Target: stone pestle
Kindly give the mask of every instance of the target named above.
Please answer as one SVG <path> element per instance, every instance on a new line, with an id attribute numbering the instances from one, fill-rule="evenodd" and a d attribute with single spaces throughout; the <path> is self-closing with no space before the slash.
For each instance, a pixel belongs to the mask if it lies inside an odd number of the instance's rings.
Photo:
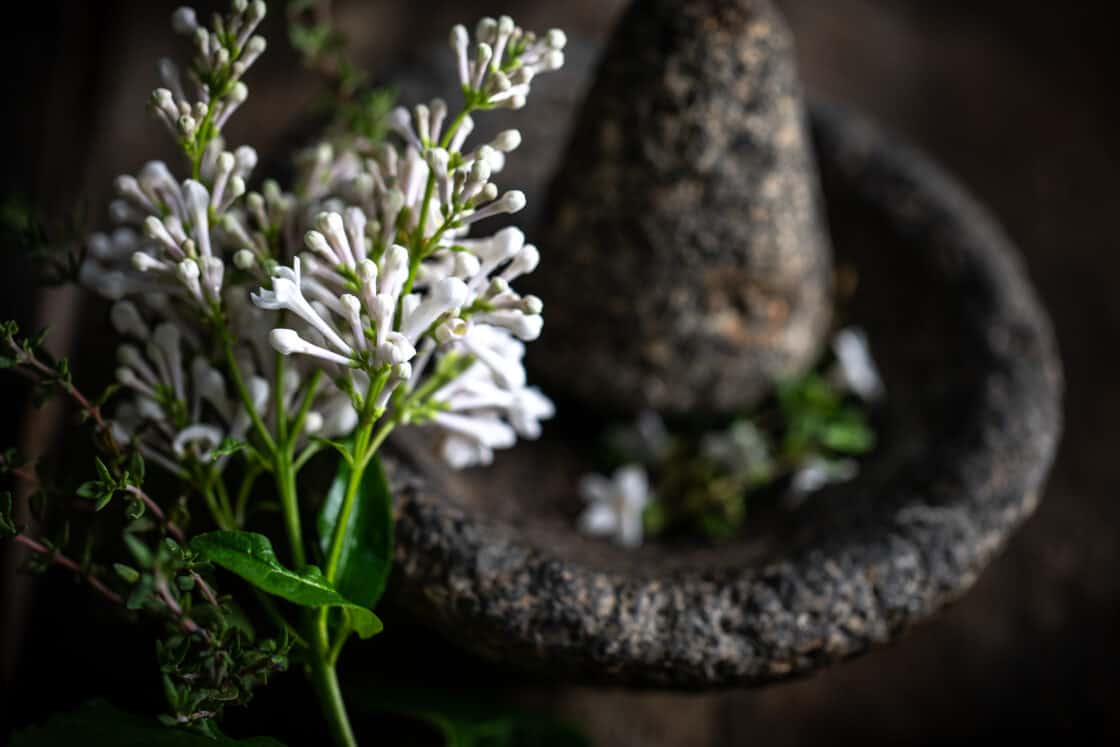
<path id="1" fill-rule="evenodd" d="M 529 352 L 536 378 L 549 390 L 619 414 L 653 408 L 667 414 L 729 414 L 750 406 L 770 392 L 776 380 L 811 365 L 819 352 L 831 317 L 831 257 L 790 33 L 770 0 L 636 0 L 624 14 L 605 51 L 547 201 L 549 207 L 537 236 L 549 265 L 531 276 L 530 290 L 546 300 L 546 337 Z"/>

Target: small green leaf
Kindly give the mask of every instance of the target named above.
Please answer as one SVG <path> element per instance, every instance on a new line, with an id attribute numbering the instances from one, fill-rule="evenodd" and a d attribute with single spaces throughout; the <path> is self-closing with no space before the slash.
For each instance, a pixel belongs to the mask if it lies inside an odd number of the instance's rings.
<path id="1" fill-rule="evenodd" d="M 135 450 L 130 454 L 129 461 L 128 474 L 133 484 L 138 486 L 143 484 L 145 478 L 146 468 L 145 462 L 139 450 Z"/>
<path id="2" fill-rule="evenodd" d="M 134 584 L 140 579 L 140 573 L 135 569 L 122 563 L 114 563 L 113 567 L 118 576 L 127 583 Z"/>
<path id="3" fill-rule="evenodd" d="M 97 512 L 103 510 L 112 500 L 114 494 L 111 489 L 100 494 L 97 499 L 93 509 Z"/>
<path id="4" fill-rule="evenodd" d="M 343 539 L 337 578 L 338 589 L 346 597 L 370 608 L 375 607 L 383 593 L 392 567 L 393 533 L 392 500 L 382 465 L 375 456 L 368 465 L 360 483 L 358 492 Z M 349 465 L 341 464 L 339 471 L 328 493 L 318 517 L 320 546 L 324 554 L 328 553 L 340 512 L 350 473 Z"/>
<path id="5" fill-rule="evenodd" d="M 151 551 L 147 545 L 133 534 L 127 532 L 122 535 L 126 546 L 137 562 L 142 566 L 147 567 L 151 567 L 153 560 Z"/>
<path id="6" fill-rule="evenodd" d="M 821 440 L 824 445 L 835 451 L 850 454 L 862 454 L 874 447 L 875 441 L 874 433 L 865 423 L 856 421 L 830 423 L 821 433 Z"/>
<path id="7" fill-rule="evenodd" d="M 141 575 L 129 595 L 126 601 L 126 608 L 130 610 L 137 610 L 143 607 L 144 603 L 150 598 L 154 588 L 153 576 L 149 575 Z"/>
<path id="8" fill-rule="evenodd" d="M 191 541 L 191 549 L 207 560 L 237 575 L 260 589 L 299 605 L 311 607 L 338 607 L 350 610 L 356 631 L 364 639 L 382 631 L 382 623 L 372 611 L 345 598 L 325 579 L 317 566 L 308 565 L 294 572 L 280 564 L 268 538 L 258 533 L 235 531 L 216 531 L 194 537 Z"/>
<path id="9" fill-rule="evenodd" d="M 95 458 L 95 465 L 99 480 L 106 485 L 114 485 L 116 481 L 113 477 L 108 468 L 100 458 Z"/>
<path id="10" fill-rule="evenodd" d="M 226 437 L 212 453 L 211 458 L 212 463 L 218 461 L 220 458 L 234 454 L 249 446 L 245 441 L 230 437 Z"/>
<path id="11" fill-rule="evenodd" d="M 98 407 L 103 407 L 116 393 L 120 389 L 120 385 L 116 384 L 112 384 L 105 388 L 102 392 L 93 402 L 94 405 Z"/>
<path id="12" fill-rule="evenodd" d="M 178 728 L 163 727 L 157 719 L 144 717 L 118 710 L 104 701 L 92 701 L 69 713 L 55 714 L 44 724 L 25 728 L 12 736 L 11 747 L 70 747 L 74 745 L 85 747 L 284 747 L 282 742 L 267 737 L 259 737 L 242 740 L 221 736 L 216 738 Z"/>
<path id="13" fill-rule="evenodd" d="M 76 495 L 83 498 L 92 499 L 100 495 L 101 493 L 101 483 L 98 481 L 89 481 L 82 484 L 76 491 Z"/>
<path id="14" fill-rule="evenodd" d="M 139 519 L 144 515 L 146 508 L 143 502 L 137 499 L 127 501 L 125 511 L 126 517 L 134 521 Z"/>

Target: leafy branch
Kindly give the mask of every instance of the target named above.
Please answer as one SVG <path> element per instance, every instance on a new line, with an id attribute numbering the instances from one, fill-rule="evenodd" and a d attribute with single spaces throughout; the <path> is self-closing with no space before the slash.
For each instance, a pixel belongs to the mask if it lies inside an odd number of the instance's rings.
<path id="1" fill-rule="evenodd" d="M 84 208 L 79 208 L 65 223 L 57 234 L 48 228 L 45 221 L 32 205 L 22 198 L 8 197 L 0 205 L 0 245 L 12 247 L 26 253 L 37 270 L 39 282 L 47 286 L 57 286 L 77 283 L 86 251 L 82 238 L 86 233 L 87 219 Z"/>
<path id="2" fill-rule="evenodd" d="M 0 324 L 0 370 L 10 369 L 33 383 L 33 401 L 39 406 L 53 396 L 61 394 L 78 406 L 82 420 L 93 424 L 101 447 L 116 458 L 122 454 L 120 448 L 113 438 L 111 429 L 102 412 L 102 406 L 115 390 L 109 387 L 99 398 L 91 399 L 82 393 L 73 383 L 70 365 L 67 358 L 56 359 L 45 347 L 47 329 L 32 337 L 20 337 L 19 325 L 10 320 Z"/>

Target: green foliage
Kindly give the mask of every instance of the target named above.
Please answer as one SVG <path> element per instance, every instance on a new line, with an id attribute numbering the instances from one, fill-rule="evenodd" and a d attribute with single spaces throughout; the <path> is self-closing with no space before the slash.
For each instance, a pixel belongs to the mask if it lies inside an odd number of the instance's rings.
<path id="1" fill-rule="evenodd" d="M 142 456 L 135 454 L 131 458 L 129 468 L 120 470 L 119 475 L 115 475 L 99 456 L 93 459 L 98 479 L 89 480 L 76 488 L 78 497 L 86 498 L 93 502 L 94 511 L 100 511 L 111 503 L 115 497 L 123 497 L 128 502 L 124 512 L 132 519 L 138 519 L 144 512 L 143 501 L 129 489 L 138 488 L 143 482 L 144 469 Z"/>
<path id="2" fill-rule="evenodd" d="M 490 700 L 482 700 L 476 693 L 393 687 L 359 690 L 353 699 L 355 706 L 366 711 L 399 715 L 425 722 L 441 735 L 447 747 L 590 747 L 590 741 L 571 726 L 545 714 L 519 710 Z"/>
<path id="3" fill-rule="evenodd" d="M 252 451 L 252 447 L 245 441 L 228 436 L 211 452 L 211 463 L 216 462 L 225 457 L 244 451 Z M 256 461 L 260 460 L 260 456 L 255 456 Z"/>
<path id="4" fill-rule="evenodd" d="M 353 99 L 341 102 L 336 113 L 334 128 L 351 136 L 360 138 L 371 144 L 382 142 L 388 133 L 387 116 L 396 104 L 397 96 L 396 91 L 391 88 L 383 87 L 373 89 L 357 95 Z"/>
<path id="5" fill-rule="evenodd" d="M 73 747 L 77 745 L 84 747 L 283 747 L 283 743 L 271 738 L 260 737 L 243 740 L 235 740 L 216 733 L 206 735 L 182 729 L 167 729 L 156 720 L 121 711 L 103 701 L 94 701 L 85 704 L 73 711 L 54 715 L 44 724 L 26 728 L 12 735 L 11 747 Z"/>
<path id="6" fill-rule="evenodd" d="M 346 36 L 332 25 L 329 13 L 329 3 L 324 0 L 289 0 L 287 9 L 289 42 L 300 55 L 305 66 L 318 70 L 333 81 L 338 100 L 349 100 L 367 81 L 368 75 L 349 61 L 346 54 Z"/>
<path id="7" fill-rule="evenodd" d="M 77 210 L 58 231 L 48 230 L 44 217 L 23 197 L 7 197 L 0 204 L 0 246 L 26 253 L 36 268 L 39 282 L 44 285 L 55 286 L 77 282 L 84 253 L 82 238 L 86 233 L 87 222 L 84 209 Z"/>
<path id="8" fill-rule="evenodd" d="M 874 447 L 874 434 L 862 409 L 850 401 L 820 374 L 813 372 L 779 384 L 778 403 L 785 422 L 783 448 L 787 455 L 796 456 L 808 453 L 832 450 L 845 454 L 862 454 Z"/>
<path id="9" fill-rule="evenodd" d="M 266 684 L 274 673 L 287 670 L 291 643 L 287 638 L 255 640 L 243 627 L 239 619 L 232 624 L 213 625 L 209 642 L 200 641 L 196 636 L 185 634 L 172 635 L 157 643 L 157 652 L 163 676 L 164 692 L 172 713 L 161 715 L 160 719 L 165 725 L 174 726 L 197 724 L 207 730 L 226 705 L 248 703 L 257 688 Z"/>
<path id="10" fill-rule="evenodd" d="M 875 434 L 868 419 L 865 404 L 841 389 L 817 369 L 780 383 L 774 400 L 720 430 L 659 436 L 656 444 L 643 434 L 641 422 L 631 428 L 616 429 L 608 434 L 606 450 L 615 464 L 639 463 L 652 473 L 655 497 L 643 515 L 644 530 L 651 536 L 669 532 L 681 532 L 719 541 L 734 538 L 746 521 L 750 499 L 765 490 L 772 494 L 792 475 L 810 463 L 823 470 L 828 481 L 849 479 L 854 468 L 850 460 L 875 448 Z"/>
<path id="11" fill-rule="evenodd" d="M 309 607 L 340 607 L 350 615 L 356 630 L 362 638 L 367 638 L 382 631 L 382 623 L 372 611 L 343 597 L 324 577 L 319 567 L 308 565 L 294 572 L 280 564 L 268 538 L 258 533 L 237 531 L 217 531 L 195 536 L 191 542 L 191 549 L 207 560 L 237 575 L 259 589 L 298 605 Z"/>
<path id="12" fill-rule="evenodd" d="M 328 23 L 292 23 L 289 27 L 289 41 L 307 65 L 312 66 L 318 61 L 340 51 L 344 46 L 344 39 L 341 34 L 334 31 Z M 292 4 L 311 5 L 315 3 L 297 3 Z"/>
<path id="13" fill-rule="evenodd" d="M 348 524 L 342 536 L 342 548 L 338 567 L 337 586 L 342 595 L 369 608 L 374 608 L 382 595 L 392 566 L 393 531 L 392 500 L 380 460 L 374 457 L 366 467 Z M 342 464 L 318 516 L 318 528 L 322 552 L 327 555 L 334 534 L 350 474 L 349 465 Z"/>
<path id="14" fill-rule="evenodd" d="M 36 406 L 40 406 L 57 394 L 73 392 L 72 372 L 67 358 L 57 359 L 44 346 L 49 329 L 44 329 L 32 337 L 21 337 L 18 324 L 11 319 L 0 324 L 0 369 L 22 368 L 33 381 L 32 400 Z M 83 410 L 83 417 L 87 417 L 89 413 Z"/>
<path id="15" fill-rule="evenodd" d="M 219 597 L 202 575 L 206 568 L 205 561 L 170 537 L 146 545 L 136 533 L 129 532 L 124 535 L 125 543 L 139 570 L 118 563 L 114 569 L 120 577 L 132 585 L 126 606 L 153 614 L 169 615 L 168 633 L 156 643 L 169 712 L 160 718 L 169 725 L 210 724 L 228 705 L 247 705 L 256 688 L 265 684 L 273 673 L 287 670 L 290 644 L 286 636 L 280 640 L 257 638 L 238 607 L 228 598 Z"/>
<path id="16" fill-rule="evenodd" d="M 114 570 L 122 580 L 129 584 L 135 584 L 140 580 L 141 576 L 140 572 L 130 566 L 120 563 L 113 563 Z"/>

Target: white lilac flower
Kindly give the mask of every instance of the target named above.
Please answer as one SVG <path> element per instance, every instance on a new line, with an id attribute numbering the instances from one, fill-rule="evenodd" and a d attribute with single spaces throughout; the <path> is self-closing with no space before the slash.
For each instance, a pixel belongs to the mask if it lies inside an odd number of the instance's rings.
<path id="1" fill-rule="evenodd" d="M 159 66 L 162 87 L 153 92 L 150 104 L 151 111 L 176 138 L 194 138 L 204 119 L 220 130 L 246 98 L 249 91 L 240 80 L 265 50 L 266 40 L 254 32 L 267 13 L 263 0 L 253 2 L 236 2 L 225 16 L 214 16 L 214 30 L 208 29 L 200 24 L 194 10 L 187 7 L 178 8 L 172 15 L 172 26 L 176 33 L 192 38 L 195 56 L 186 75 L 181 74 L 179 66 L 170 59 L 161 60 Z M 212 86 L 221 82 L 226 92 L 221 98 L 212 98 Z"/>
<path id="2" fill-rule="evenodd" d="M 360 396 L 362 388 L 376 382 L 375 413 L 405 402 L 414 410 L 398 414 L 401 422 L 426 423 L 441 434 L 445 457 L 456 466 L 489 462 L 495 449 L 511 446 L 517 436 L 535 438 L 554 408 L 545 396 L 526 385 L 523 342 L 538 338 L 543 324 L 540 298 L 519 295 L 510 285 L 539 264 L 539 252 L 518 229 L 506 228 L 487 238 L 469 237 L 471 229 L 486 218 L 517 212 L 525 206 L 525 195 L 517 190 L 501 191 L 492 179 L 523 140 L 517 130 L 503 130 L 484 144 L 466 145 L 475 123 L 467 111 L 451 118 L 445 101 L 437 99 L 410 108 L 398 107 L 388 115 L 389 128 L 401 141 L 356 149 L 352 141 L 324 142 L 298 158 L 297 203 L 284 206 L 282 234 L 305 249 L 286 266 L 275 266 L 248 220 L 276 235 L 281 220 L 264 214 L 268 197 L 248 195 L 245 210 L 224 219 L 218 236 L 234 246 L 236 267 L 260 275 L 267 266 L 269 278 L 251 298 L 258 308 L 286 313 L 259 339 L 267 339 L 273 349 L 322 367 L 347 390 Z M 469 111 L 522 104 L 533 75 L 562 65 L 563 34 L 554 30 L 539 38 L 506 18 L 482 20 L 476 32 L 478 46 L 468 55 L 469 35 L 461 27 L 452 32 Z M 218 174 L 232 165 L 228 158 L 210 167 Z M 432 376 L 446 377 L 423 387 Z"/>
<path id="3" fill-rule="evenodd" d="M 306 323 L 330 343 L 336 350 L 328 359 L 348 365 L 356 362 L 351 360 L 354 349 L 331 324 L 313 306 L 304 295 L 301 279 L 300 258 L 296 257 L 291 268 L 280 266 L 274 272 L 271 289 L 261 289 L 251 296 L 253 303 L 261 309 L 288 311 Z M 273 347 L 285 355 L 305 351 L 296 349 L 300 346 L 298 334 L 291 330 L 283 330 L 286 334 L 272 338 Z"/>
<path id="4" fill-rule="evenodd" d="M 525 386 L 523 375 L 515 375 L 513 385 L 509 384 L 509 376 L 498 377 L 490 364 L 477 358 L 464 373 L 435 392 L 430 400 L 441 409 L 430 421 L 430 426 L 440 431 L 440 452 L 446 462 L 456 469 L 491 463 L 494 450 L 513 446 L 517 436 L 528 439 L 537 439 L 542 432 L 541 421 L 553 417 L 555 410 L 553 403 L 537 388 Z M 505 338 L 504 350 L 510 365 L 520 367 L 524 347 L 499 329 L 486 333 L 492 336 L 488 349 L 498 352 L 503 348 L 498 338 Z"/>
<path id="5" fill-rule="evenodd" d="M 245 2 L 237 1 L 225 16 L 214 16 L 214 31 L 201 26 L 193 9 L 182 7 L 171 16 L 174 29 L 193 38 L 197 54 L 185 76 L 173 60 L 161 60 L 158 70 L 164 85 L 152 93 L 151 108 L 197 163 L 197 178 L 180 182 L 162 161 L 148 162 L 137 176 L 120 176 L 116 181 L 117 198 L 109 205 L 113 224 L 131 229 L 137 236 L 128 256 L 90 257 L 82 264 L 81 280 L 100 294 L 114 299 L 154 291 L 184 295 L 206 310 L 220 300 L 225 273 L 224 249 L 253 251 L 263 261 L 268 249 L 241 227 L 242 215 L 236 206 L 246 191 L 246 182 L 258 159 L 255 150 L 246 146 L 227 152 L 219 132 L 229 117 L 247 97 L 247 89 L 239 79 L 264 50 L 264 39 L 252 34 L 264 16 L 266 8 L 262 1 Z M 222 96 L 212 96 L 212 87 L 221 84 Z M 91 245 L 102 243 L 96 235 L 90 239 Z M 270 224 L 258 226 L 261 231 L 272 230 Z M 198 129 L 204 122 L 208 124 L 204 133 Z"/>
<path id="6" fill-rule="evenodd" d="M 488 465 L 492 463 L 494 450 L 512 447 L 516 441 L 516 433 L 512 427 L 503 421 L 496 415 L 477 415 L 471 416 L 441 412 L 433 416 L 432 422 L 443 430 L 445 437 L 440 449 L 441 455 L 448 464 L 457 470 L 476 465 Z"/>
<path id="7" fill-rule="evenodd" d="M 209 464 L 213 450 L 227 437 L 243 439 L 250 426 L 249 416 L 226 384 L 225 377 L 202 357 L 195 355 L 188 365 L 182 332 L 177 324 L 165 321 L 151 328 L 133 303 L 121 300 L 111 309 L 111 320 L 119 333 L 136 341 L 121 345 L 118 351 L 117 383 L 131 395 L 113 414 L 113 430 L 115 437 L 123 441 L 135 441 L 146 457 L 172 471 L 178 471 L 180 463 L 193 460 Z M 269 398 L 269 385 L 261 376 L 249 375 L 247 383 L 255 409 L 264 411 Z"/>
<path id="8" fill-rule="evenodd" d="M 467 251 L 440 251 L 422 265 L 418 278 L 418 285 L 432 284 L 449 275 L 462 279 L 470 292 L 462 305 L 479 309 L 470 315 L 471 324 L 503 328 L 522 340 L 531 341 L 539 337 L 543 323 L 541 315 L 542 302 L 534 296 L 522 297 L 510 287 L 510 282 L 535 269 L 539 261 L 539 253 L 535 246 L 524 243 L 524 233 L 511 226 L 484 240 L 461 239 L 458 244 Z"/>
<path id="9" fill-rule="evenodd" d="M 121 301 L 111 307 L 110 318 L 118 333 L 132 340 L 118 347 L 117 382 L 129 395 L 112 416 L 113 435 L 123 442 L 135 440 L 144 456 L 176 473 L 184 460 L 210 464 L 213 450 L 227 438 L 245 439 L 251 426 L 251 419 L 239 397 L 223 373 L 198 354 L 198 344 L 183 333 L 181 325 L 167 321 L 152 326 L 133 302 Z M 301 444 L 311 432 L 331 439 L 350 433 L 357 418 L 348 397 L 332 386 L 320 390 L 312 402 L 308 417 L 316 427 L 305 429 Z M 237 356 L 255 410 L 271 423 L 274 413 L 271 403 L 276 395 L 252 354 Z M 289 367 L 282 394 L 287 411 L 294 411 L 303 395 L 302 382 L 307 373 Z M 213 462 L 219 470 L 224 466 L 225 458 Z"/>
<path id="10" fill-rule="evenodd" d="M 596 474 L 585 475 L 581 480 L 579 488 L 582 497 L 588 504 L 579 520 L 580 530 L 590 535 L 611 537 L 623 547 L 638 547 L 643 541 L 643 512 L 652 499 L 646 470 L 637 465 L 627 465 L 618 469 L 610 479 Z"/>
<path id="11" fill-rule="evenodd" d="M 226 291 L 226 308 L 231 328 L 238 331 L 242 344 L 236 355 L 242 371 L 255 372 L 270 382 L 275 379 L 276 353 L 269 340 L 275 317 L 267 310 L 257 307 L 245 293 L 243 288 L 231 288 Z M 315 394 L 304 427 L 304 434 L 332 438 L 349 435 L 358 419 L 348 396 L 328 381 Z M 305 393 L 305 385 L 316 367 L 313 361 L 294 359 L 285 366 L 285 377 L 282 395 L 285 412 L 296 412 Z M 271 423 L 275 412 L 269 410 L 264 419 Z"/>
<path id="12" fill-rule="evenodd" d="M 143 237 L 131 227 L 123 226 L 108 233 L 93 233 L 85 240 L 86 252 L 79 270 L 79 282 L 85 287 L 109 300 L 118 300 L 125 297 L 178 290 L 179 284 L 171 278 L 142 273 L 134 269 L 132 259 L 145 243 Z"/>
<path id="13" fill-rule="evenodd" d="M 94 234 L 86 241 L 88 250 L 79 275 L 83 284 L 111 300 L 156 292 L 186 297 L 204 309 L 220 300 L 225 274 L 223 244 L 235 248 L 246 237 L 230 230 L 216 230 L 237 223 L 234 203 L 244 192 L 244 178 L 257 160 L 253 149 L 241 147 L 233 154 L 217 148 L 211 165 L 203 160 L 203 173 L 212 187 L 195 180 L 177 181 L 164 162 L 149 161 L 136 176 L 124 175 L 116 180 L 117 199 L 110 206 L 111 217 L 118 226 L 111 234 Z M 212 225 L 211 215 L 221 216 L 217 225 Z"/>
<path id="14" fill-rule="evenodd" d="M 858 328 L 850 327 L 838 331 L 831 342 L 837 364 L 833 375 L 843 387 L 868 402 L 881 400 L 885 393 L 881 378 L 870 352 L 866 333 Z"/>
<path id="15" fill-rule="evenodd" d="M 452 352 L 470 355 L 474 361 L 459 377 L 435 390 L 430 401 L 441 409 L 428 422 L 443 433 L 443 452 L 448 461 L 458 467 L 490 462 L 494 449 L 510 447 L 518 435 L 532 439 L 540 434 L 540 421 L 553 415 L 553 405 L 540 391 L 526 386 L 523 339 L 532 340 L 541 333 L 540 300 L 520 297 L 508 283 L 536 266 L 540 255 L 517 229 L 505 229 L 489 239 L 466 241 L 460 252 L 441 251 L 422 265 L 412 293 L 403 293 L 410 269 L 409 251 L 400 245 L 391 246 L 376 262 L 370 258 L 366 215 L 353 207 L 342 214 L 326 213 L 316 219 L 317 230 L 308 231 L 304 242 L 311 252 L 274 271 L 270 288 L 263 288 L 251 297 L 259 309 L 286 311 L 307 326 L 303 331 L 280 326 L 267 334 L 272 347 L 283 354 L 309 356 L 330 365 L 373 372 L 383 366 L 391 366 L 388 384 L 380 393 L 377 410 L 388 405 L 390 393 L 402 385 L 410 393 L 425 374 L 431 374 L 430 362 Z M 465 316 L 467 306 L 479 310 Z"/>
<path id="16" fill-rule="evenodd" d="M 477 94 L 488 107 L 523 108 L 533 79 L 537 74 L 559 69 L 564 63 L 563 49 L 566 45 L 566 38 L 562 31 L 554 29 L 539 37 L 516 26 L 510 17 L 502 15 L 499 19 L 484 18 L 476 25 L 473 48 L 467 29 L 461 25 L 453 27 L 449 40 L 456 57 L 460 82 L 464 90 Z"/>
<path id="17" fill-rule="evenodd" d="M 818 457 L 810 460 L 796 471 L 792 478 L 790 487 L 792 501 L 796 504 L 810 494 L 815 492 L 830 484 L 848 481 L 855 478 L 858 473 L 858 463 L 852 459 L 830 460 Z"/>
<path id="18" fill-rule="evenodd" d="M 364 221 L 364 214 L 348 211 L 345 218 L 337 214 L 323 214 L 318 224 L 328 232 L 309 231 L 305 239 L 306 245 L 336 268 L 354 270 L 360 286 L 358 295 L 340 292 L 341 278 L 324 277 L 333 287 L 301 273 L 301 259 L 296 256 L 291 267 L 278 266 L 274 271 L 270 289 L 261 288 L 252 298 L 254 304 L 263 309 L 291 312 L 324 341 L 325 346 L 307 339 L 294 329 L 280 328 L 272 330 L 270 341 L 276 350 L 286 355 L 297 354 L 310 355 L 331 363 L 351 367 L 395 365 L 407 362 L 415 355 L 414 343 L 427 328 L 420 329 L 423 319 L 433 320 L 456 309 L 457 301 L 466 295 L 453 289 L 429 293 L 423 302 L 417 294 L 401 299 L 409 268 L 408 250 L 396 244 L 381 257 L 379 264 L 368 258 L 360 242 L 350 240 L 362 236 L 357 224 Z M 394 328 L 399 302 L 402 325 L 410 334 Z"/>

